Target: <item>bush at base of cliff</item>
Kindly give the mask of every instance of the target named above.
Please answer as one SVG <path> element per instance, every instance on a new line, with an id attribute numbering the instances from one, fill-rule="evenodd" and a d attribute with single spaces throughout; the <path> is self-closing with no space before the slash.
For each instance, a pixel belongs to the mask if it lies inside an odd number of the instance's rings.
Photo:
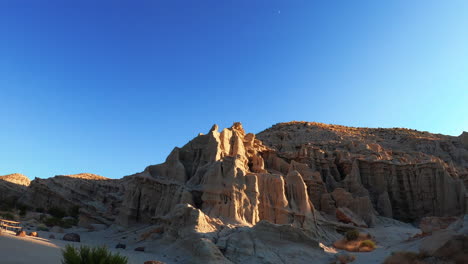
<path id="1" fill-rule="evenodd" d="M 127 257 L 121 256 L 118 254 L 113 254 L 105 247 L 96 247 L 92 248 L 87 246 L 81 246 L 80 248 L 76 248 L 68 244 L 62 252 L 63 257 L 62 264 L 127 264 L 128 260 Z"/>

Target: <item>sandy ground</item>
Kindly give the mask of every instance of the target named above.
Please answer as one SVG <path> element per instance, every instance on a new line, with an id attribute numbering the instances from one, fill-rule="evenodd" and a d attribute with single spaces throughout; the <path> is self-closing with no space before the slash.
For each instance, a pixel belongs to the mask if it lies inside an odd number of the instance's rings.
<path id="1" fill-rule="evenodd" d="M 112 228 L 100 231 L 89 232 L 84 229 L 74 229 L 66 230 L 66 232 L 74 232 L 80 234 L 82 243 L 74 243 L 61 240 L 65 233 L 39 232 L 40 238 L 28 237 L 16 237 L 12 232 L 3 234 L 0 238 L 0 264 L 7 264 L 27 263 L 48 264 L 61 263 L 61 249 L 68 244 L 72 244 L 78 247 L 82 245 L 98 246 L 105 245 L 112 251 L 128 257 L 130 264 L 142 264 L 146 261 L 151 260 L 157 260 L 162 261 L 168 264 L 174 264 L 183 263 L 183 252 L 176 250 L 170 250 L 166 249 L 159 252 L 158 247 L 151 252 L 137 252 L 133 250 L 140 246 L 149 246 L 144 242 L 137 242 L 142 231 L 141 228 L 122 231 Z M 362 230 L 371 234 L 377 242 L 378 248 L 372 252 L 363 253 L 349 252 L 357 257 L 353 264 L 372 264 L 382 263 L 385 258 L 395 251 L 418 251 L 420 240 L 407 242 L 406 240 L 421 231 L 413 226 L 392 220 L 384 220 L 374 228 L 370 228 Z M 114 249 L 118 243 L 126 243 L 127 249 Z M 47 239 L 50 234 L 54 234 L 57 239 Z M 341 250 L 336 250 L 340 253 L 345 252 Z"/>
<path id="2" fill-rule="evenodd" d="M 61 251 L 67 244 L 71 244 L 77 247 L 81 245 L 106 245 L 112 251 L 129 258 L 129 264 L 142 264 L 146 261 L 151 260 L 161 260 L 167 263 L 174 263 L 170 259 L 164 260 L 164 256 L 143 252 L 136 252 L 133 247 L 125 249 L 114 249 L 115 245 L 112 239 L 99 239 L 98 237 L 103 236 L 106 232 L 87 232 L 90 234 L 80 234 L 83 243 L 78 243 L 65 241 L 58 239 L 50 239 L 31 237 L 17 237 L 11 232 L 4 231 L 0 237 L 0 264 L 23 264 L 27 263 L 46 264 L 57 264 L 61 263 Z M 49 232 L 39 232 L 40 236 L 48 237 Z M 61 238 L 65 234 L 57 234 L 56 237 Z M 112 242 L 113 246 L 110 245 Z"/>

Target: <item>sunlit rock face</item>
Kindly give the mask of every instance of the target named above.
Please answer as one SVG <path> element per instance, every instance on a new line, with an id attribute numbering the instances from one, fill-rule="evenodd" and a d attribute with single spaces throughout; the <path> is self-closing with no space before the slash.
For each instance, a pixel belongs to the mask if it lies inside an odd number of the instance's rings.
<path id="1" fill-rule="evenodd" d="M 311 200 L 302 174 L 286 163 L 287 169 L 285 174 L 280 171 L 268 171 L 265 167 L 264 156 L 275 152 L 261 143 L 254 134 L 246 134 L 240 123 L 235 123 L 231 128 L 227 128 L 219 132 L 216 125 L 205 135 L 200 135 L 181 148 L 175 148 L 163 164 L 148 167 L 141 173 L 129 176 L 132 180 L 127 189 L 119 219 L 122 224 L 129 224 L 149 221 L 154 218 L 167 214 L 176 204 L 188 203 L 201 210 L 210 217 L 220 219 L 227 223 L 246 225 L 253 225 L 262 220 L 266 220 L 272 223 L 283 224 L 292 224 L 298 227 L 313 225 L 316 211 Z"/>
<path id="2" fill-rule="evenodd" d="M 302 174 L 315 175 L 305 181 L 312 201 L 316 209 L 332 214 L 334 207 L 347 207 L 362 218 L 368 225 L 373 225 L 376 214 L 407 221 L 412 221 L 424 216 L 443 216 L 463 214 L 466 210 L 466 187 L 463 183 L 468 177 L 468 151 L 461 137 L 454 137 L 406 129 L 382 129 L 356 128 L 305 122 L 291 122 L 276 125 L 256 135 L 263 143 L 276 151 L 274 157 L 267 159 L 266 168 L 285 172 L 285 163 L 296 164 L 308 172 Z"/>
<path id="3" fill-rule="evenodd" d="M 153 219 L 166 214 L 176 205 L 188 203 L 204 212 L 207 216 L 221 219 L 227 223 L 253 225 L 262 220 L 278 224 L 292 224 L 297 227 L 312 226 L 316 218 L 323 215 L 333 220 L 337 208 L 346 207 L 369 226 L 374 226 L 377 215 L 411 221 L 427 215 L 458 215 L 466 211 L 466 190 L 462 182 L 467 175 L 468 151 L 458 138 L 405 129 L 378 129 L 356 128 L 301 122 L 292 122 L 276 125 L 258 134 L 246 134 L 239 122 L 219 132 L 216 125 L 205 135 L 201 134 L 181 148 L 175 148 L 163 164 L 147 167 L 143 172 L 128 177 L 128 184 L 118 222 L 126 225 L 149 222 Z"/>

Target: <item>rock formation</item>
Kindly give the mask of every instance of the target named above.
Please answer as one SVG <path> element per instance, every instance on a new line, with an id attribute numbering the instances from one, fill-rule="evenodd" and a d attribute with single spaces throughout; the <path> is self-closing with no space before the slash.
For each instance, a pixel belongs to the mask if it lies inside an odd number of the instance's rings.
<path id="1" fill-rule="evenodd" d="M 467 204 L 466 186 L 462 183 L 468 178 L 468 150 L 464 144 L 462 136 L 454 137 L 406 129 L 386 129 L 356 128 L 305 122 L 291 122 L 276 125 L 258 134 L 258 137 L 264 144 L 277 151 L 273 158 L 267 158 L 265 168 L 285 172 L 286 163 L 298 167 L 298 163 L 305 167 L 310 175 L 314 174 L 318 176 L 305 181 L 313 203 L 316 208 L 329 214 L 333 213 L 333 207 L 347 207 L 359 216 L 369 225 L 373 225 L 376 214 L 411 222 L 423 216 L 444 216 L 459 215 L 466 212 Z"/>
<path id="2" fill-rule="evenodd" d="M 145 226 L 149 227 L 140 239 L 154 241 L 144 249 L 150 251 L 170 246 L 185 251 L 195 263 L 282 263 L 284 256 L 297 256 L 294 263 L 309 263 L 311 258 L 319 259 L 324 256 L 319 242 L 332 242 L 339 236 L 337 232 L 357 226 L 361 227 L 374 226 L 378 215 L 406 221 L 416 221 L 425 216 L 458 216 L 467 212 L 468 152 L 465 132 L 459 138 L 406 129 L 357 128 L 304 122 L 279 123 L 258 134 L 246 133 L 239 122 L 219 132 L 215 124 L 207 134 L 200 134 L 181 148 L 175 147 L 163 164 L 148 166 L 143 172 L 114 180 L 90 174 L 59 176 L 47 179 L 36 179 L 31 182 L 16 180 L 14 186 L 7 187 L 9 195 L 23 204 L 46 209 L 57 207 L 67 210 L 74 207 L 80 207 L 80 225 L 85 226 L 117 224 L 128 228 Z M 0 178 L 0 189 L 9 182 Z"/>
<path id="3" fill-rule="evenodd" d="M 19 203 L 27 205 L 33 208 L 46 210 L 52 208 L 59 208 L 67 212 L 76 206 L 80 211 L 80 224 L 86 227 L 90 224 L 96 223 L 109 225 L 113 223 L 118 212 L 123 197 L 124 187 L 122 180 L 115 180 L 92 174 L 83 173 L 75 175 L 61 175 L 46 179 L 35 178 L 28 187 L 26 192 L 19 198 Z"/>
<path id="4" fill-rule="evenodd" d="M 8 174 L 10 175 L 0 176 L 0 202 L 6 205 L 10 205 L 14 204 L 21 195 L 25 192 L 31 181 L 25 176 L 21 174 Z"/>

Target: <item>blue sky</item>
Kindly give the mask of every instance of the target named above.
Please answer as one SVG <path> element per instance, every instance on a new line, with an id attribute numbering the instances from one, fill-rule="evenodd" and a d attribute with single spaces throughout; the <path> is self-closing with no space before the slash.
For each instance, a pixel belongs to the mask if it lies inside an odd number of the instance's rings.
<path id="1" fill-rule="evenodd" d="M 179 1 L 22 1 L 4 0 L 0 5 L 0 175 L 16 172 L 23 173 L 32 178 L 88 172 L 116 178 L 142 171 L 147 165 L 161 163 L 174 146 L 182 146 L 200 132 L 206 133 L 214 122 L 225 128 L 235 121 L 241 121 L 248 132 L 259 132 L 278 122 L 300 120 L 368 127 L 404 127 L 458 136 L 468 125 L 468 1 L 251 1 Z"/>

